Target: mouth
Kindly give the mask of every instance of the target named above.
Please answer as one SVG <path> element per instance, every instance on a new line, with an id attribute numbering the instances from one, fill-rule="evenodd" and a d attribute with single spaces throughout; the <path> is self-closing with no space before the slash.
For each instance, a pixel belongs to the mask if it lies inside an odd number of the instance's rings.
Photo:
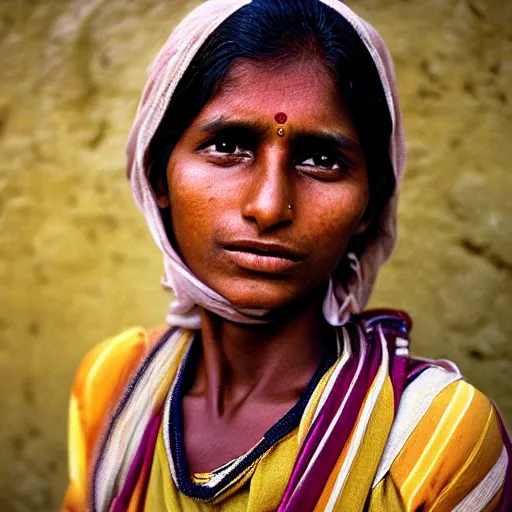
<path id="1" fill-rule="evenodd" d="M 223 245 L 223 247 L 237 265 L 247 270 L 266 273 L 275 274 L 282 273 L 290 270 L 300 264 L 304 258 L 297 252 L 283 245 L 271 243 L 265 243 L 248 240 L 242 240 Z"/>

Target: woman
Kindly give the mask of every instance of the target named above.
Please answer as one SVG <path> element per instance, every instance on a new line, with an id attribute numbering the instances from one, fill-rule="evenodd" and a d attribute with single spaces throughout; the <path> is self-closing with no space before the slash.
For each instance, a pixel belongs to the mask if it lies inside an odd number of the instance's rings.
<path id="1" fill-rule="evenodd" d="M 499 416 L 488 399 L 464 381 L 454 364 L 408 358 L 409 317 L 397 311 L 363 311 L 379 269 L 391 253 L 395 240 L 397 186 L 405 166 L 404 140 L 391 60 L 378 33 L 338 0 L 209 0 L 192 12 L 173 33 L 155 61 L 128 143 L 128 174 L 137 201 L 164 256 L 166 286 L 174 292 L 166 328 L 149 333 L 137 328 L 105 342 L 86 355 L 75 378 L 70 413 L 70 483 L 64 506 L 65 510 L 199 510 L 301 511 L 320 510 L 510 510 L 511 446 Z"/>

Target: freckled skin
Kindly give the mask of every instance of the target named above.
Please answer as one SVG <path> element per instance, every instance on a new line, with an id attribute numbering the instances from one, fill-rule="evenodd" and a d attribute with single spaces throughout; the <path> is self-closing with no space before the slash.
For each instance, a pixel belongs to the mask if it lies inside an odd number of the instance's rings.
<path id="1" fill-rule="evenodd" d="M 191 386 L 183 400 L 183 412 L 187 460 L 191 471 L 209 471 L 244 453 L 257 443 L 262 435 L 292 407 L 304 391 L 334 335 L 321 314 L 322 288 L 341 259 L 352 236 L 364 230 L 367 222 L 362 220 L 369 194 L 364 156 L 358 144 L 348 152 L 350 166 L 333 171 L 310 166 L 311 158 L 298 161 L 291 142 L 295 133 L 307 131 L 336 132 L 358 143 L 357 135 L 341 97 L 321 65 L 312 60 L 305 64 L 281 68 L 278 72 L 250 62 L 235 63 L 228 76 L 229 80 L 205 106 L 179 140 L 168 163 L 167 188 L 162 185 L 156 192 L 159 207 L 171 209 L 173 230 L 178 250 L 191 270 L 201 281 L 239 307 L 272 309 L 283 308 L 274 323 L 263 326 L 238 325 L 202 309 L 202 354 Z M 240 266 L 225 248 L 227 242 L 240 239 L 284 245 L 301 256 L 294 268 L 281 272 L 259 272 Z M 220 118 L 259 124 L 263 129 L 261 138 L 249 148 L 244 148 L 243 159 L 218 153 L 218 145 L 211 145 L 199 128 Z M 284 138 L 277 136 L 275 114 L 285 111 L 287 118 Z"/>
<path id="2" fill-rule="evenodd" d="M 290 160 L 289 136 L 276 137 L 275 112 L 287 112 L 286 135 L 297 129 L 337 129 L 357 141 L 357 135 L 338 92 L 320 66 L 311 65 L 300 69 L 286 69 L 279 73 L 269 72 L 263 67 L 246 62 L 234 67 L 230 77 L 230 87 L 221 90 L 203 109 L 182 136 L 173 152 L 168 165 L 168 181 L 174 234 L 182 256 L 193 273 L 209 286 L 237 306 L 274 309 L 284 306 L 315 289 L 326 280 L 341 258 L 352 235 L 361 228 L 360 221 L 368 202 L 368 181 L 362 152 L 353 155 L 354 168 L 334 181 L 326 182 L 297 171 Z M 202 123 L 225 115 L 242 120 L 254 120 L 269 124 L 268 134 L 254 152 L 254 160 L 224 169 L 208 161 L 204 154 L 194 151 L 201 140 L 196 130 Z M 304 255 L 304 262 L 288 274 L 271 278 L 236 267 L 222 248 L 222 242 L 233 239 L 254 239 L 285 244 Z M 288 209 L 288 203 L 294 207 L 292 213 Z"/>

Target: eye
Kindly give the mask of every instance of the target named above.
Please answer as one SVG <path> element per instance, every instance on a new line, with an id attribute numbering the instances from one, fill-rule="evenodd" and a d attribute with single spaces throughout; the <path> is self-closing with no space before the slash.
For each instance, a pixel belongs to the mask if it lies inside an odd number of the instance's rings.
<path id="1" fill-rule="evenodd" d="M 208 157 L 214 160 L 239 159 L 245 159 L 251 157 L 251 152 L 247 150 L 247 145 L 239 138 L 225 135 L 221 135 L 204 144 L 199 150 Z"/>
<path id="2" fill-rule="evenodd" d="M 236 144 L 232 141 L 228 140 L 220 140 L 210 146 L 210 147 L 214 147 L 216 152 L 230 154 L 236 153 L 238 148 Z"/>
<path id="3" fill-rule="evenodd" d="M 341 167 L 339 159 L 335 155 L 325 154 L 315 154 L 302 161 L 299 165 L 306 167 L 315 167 L 320 168 L 323 170 L 337 170 Z"/>
<path id="4" fill-rule="evenodd" d="M 322 150 L 317 152 L 306 155 L 295 161 L 295 168 L 301 173 L 312 178 L 324 181 L 336 181 L 342 178 L 352 167 L 350 161 L 337 151 L 329 150 Z"/>
<path id="5" fill-rule="evenodd" d="M 201 150 L 208 154 L 216 154 L 229 155 L 236 154 L 240 152 L 240 148 L 235 141 L 227 138 L 219 138 L 204 145 Z"/>

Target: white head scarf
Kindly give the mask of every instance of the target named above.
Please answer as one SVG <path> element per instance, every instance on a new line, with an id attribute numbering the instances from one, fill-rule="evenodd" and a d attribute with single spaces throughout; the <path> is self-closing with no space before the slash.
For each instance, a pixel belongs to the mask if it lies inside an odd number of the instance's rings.
<path id="1" fill-rule="evenodd" d="M 200 329 L 199 306 L 231 321 L 248 324 L 266 323 L 267 310 L 259 310 L 235 308 L 230 302 L 200 281 L 183 262 L 169 241 L 153 191 L 148 179 L 148 163 L 147 159 L 150 143 L 169 105 L 177 85 L 193 58 L 206 40 L 225 19 L 252 0 L 208 0 L 189 14 L 172 33 L 156 58 L 147 81 L 127 143 L 127 172 L 136 202 L 146 218 L 151 232 L 164 257 L 165 275 L 162 282 L 165 287 L 172 289 L 174 296 L 169 306 L 168 323 L 186 328 Z M 404 173 L 406 157 L 402 118 L 398 103 L 395 76 L 391 58 L 383 40 L 373 27 L 363 20 L 339 0 L 317 0 L 334 9 L 352 25 L 371 55 L 382 83 L 393 126 L 389 151 L 397 185 L 392 196 L 378 218 L 374 220 L 378 225 L 375 237 L 366 244 L 363 252 L 357 256 L 352 253 L 348 255 L 353 273 L 342 282 L 331 277 L 323 306 L 324 317 L 332 325 L 340 325 L 346 322 L 352 314 L 359 313 L 367 303 L 380 267 L 389 257 L 396 243 L 396 216 L 398 185 Z"/>

